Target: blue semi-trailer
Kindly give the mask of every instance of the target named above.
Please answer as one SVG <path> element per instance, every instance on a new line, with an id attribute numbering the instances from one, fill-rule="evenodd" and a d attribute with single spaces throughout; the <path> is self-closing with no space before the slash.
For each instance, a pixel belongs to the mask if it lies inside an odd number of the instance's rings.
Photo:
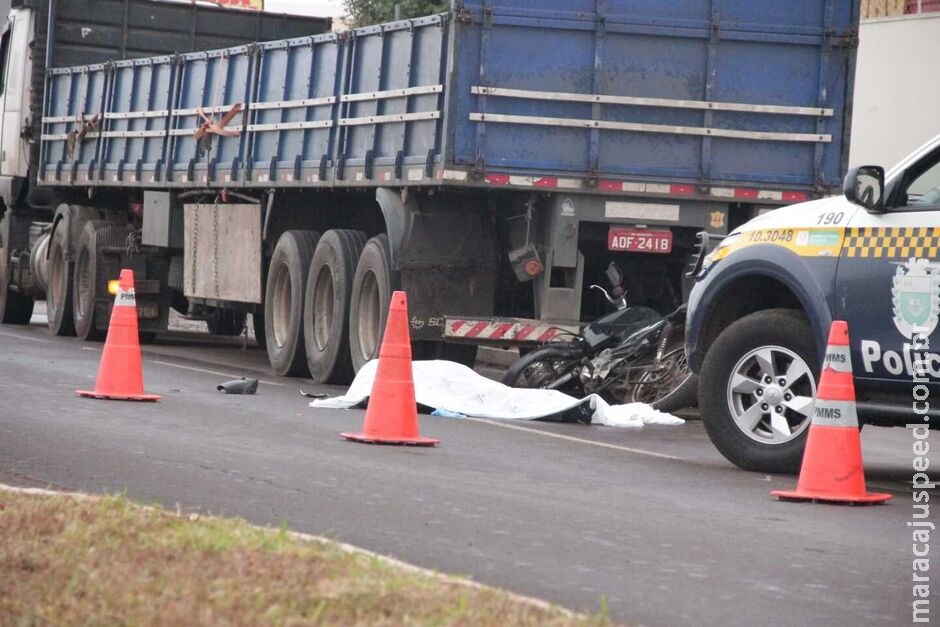
<path id="1" fill-rule="evenodd" d="M 163 331 L 170 308 L 206 319 L 214 333 L 239 333 L 249 312 L 275 372 L 339 383 L 377 353 L 391 290 L 408 292 L 416 356 L 470 360 L 477 345 L 543 342 L 601 313 L 607 303 L 586 287 L 614 260 L 625 270 L 629 302 L 668 311 L 684 300 L 689 289 L 683 275 L 701 230 L 722 234 L 763 210 L 836 192 L 846 167 L 859 10 L 857 0 L 683 0 L 454 0 L 448 13 L 356 29 L 218 49 L 50 68 L 45 73 L 39 125 L 18 194 L 6 196 L 4 240 L 0 312 L 5 323 L 25 322 L 33 299 L 47 298 L 52 330 L 93 339 L 106 328 L 110 302 L 105 286 L 121 266 L 137 270 L 142 333 Z"/>

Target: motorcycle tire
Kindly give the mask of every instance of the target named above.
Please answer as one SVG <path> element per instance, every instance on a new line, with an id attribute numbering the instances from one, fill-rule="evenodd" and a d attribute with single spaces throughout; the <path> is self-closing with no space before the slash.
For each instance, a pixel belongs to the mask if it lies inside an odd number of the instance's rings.
<path id="1" fill-rule="evenodd" d="M 551 364 L 559 362 L 575 362 L 580 360 L 583 355 L 578 349 L 567 345 L 549 345 L 528 353 L 515 362 L 506 372 L 501 379 L 502 384 L 512 387 L 545 388 L 550 382 L 540 381 L 538 385 L 524 385 L 520 379 L 530 367 L 540 362 Z"/>
<path id="2" fill-rule="evenodd" d="M 696 404 L 698 385 L 698 377 L 690 372 L 686 363 L 685 370 L 687 374 L 678 385 L 674 386 L 667 394 L 660 396 L 653 401 L 645 400 L 638 392 L 640 386 L 644 384 L 643 377 L 650 373 L 641 374 L 641 382 L 630 391 L 630 402 L 646 402 L 656 410 L 668 413 L 687 408 L 692 407 Z M 685 364 L 685 352 L 683 342 L 677 342 L 670 345 L 665 354 L 663 359 L 681 359 Z"/>

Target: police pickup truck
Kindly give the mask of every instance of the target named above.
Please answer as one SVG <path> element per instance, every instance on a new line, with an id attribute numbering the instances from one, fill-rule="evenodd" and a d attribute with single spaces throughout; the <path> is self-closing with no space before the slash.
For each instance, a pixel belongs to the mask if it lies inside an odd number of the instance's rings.
<path id="1" fill-rule="evenodd" d="M 765 213 L 734 230 L 716 245 L 705 247 L 693 270 L 695 284 L 690 297 L 686 332 L 689 365 L 700 377 L 699 399 L 703 423 L 711 440 L 726 458 L 744 469 L 771 472 L 798 471 L 812 412 L 816 383 L 831 321 L 837 319 L 848 321 L 860 423 L 883 425 L 927 424 L 940 429 L 940 333 L 935 333 L 940 317 L 940 139 L 939 135 L 886 174 L 880 166 L 865 166 L 849 170 L 844 183 L 844 195 L 808 202 Z"/>

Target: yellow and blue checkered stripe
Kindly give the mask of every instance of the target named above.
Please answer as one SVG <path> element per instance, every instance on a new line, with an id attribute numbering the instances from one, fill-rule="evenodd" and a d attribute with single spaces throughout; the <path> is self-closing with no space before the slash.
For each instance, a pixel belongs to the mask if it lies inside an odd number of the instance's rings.
<path id="1" fill-rule="evenodd" d="M 940 253 L 940 228 L 926 227 L 892 227 L 888 228 L 847 228 L 842 251 L 842 257 L 859 258 L 936 258 Z"/>

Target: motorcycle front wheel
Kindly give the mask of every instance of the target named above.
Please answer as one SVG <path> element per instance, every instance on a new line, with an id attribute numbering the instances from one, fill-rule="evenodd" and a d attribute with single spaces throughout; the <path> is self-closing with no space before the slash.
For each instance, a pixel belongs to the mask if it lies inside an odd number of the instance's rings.
<path id="1" fill-rule="evenodd" d="M 678 346 L 674 345 L 664 354 L 660 370 L 648 370 L 643 372 L 625 396 L 628 397 L 629 402 L 639 402 L 647 404 L 660 411 L 671 412 L 694 405 L 697 393 L 698 378 L 689 370 L 684 347 L 680 342 Z"/>

